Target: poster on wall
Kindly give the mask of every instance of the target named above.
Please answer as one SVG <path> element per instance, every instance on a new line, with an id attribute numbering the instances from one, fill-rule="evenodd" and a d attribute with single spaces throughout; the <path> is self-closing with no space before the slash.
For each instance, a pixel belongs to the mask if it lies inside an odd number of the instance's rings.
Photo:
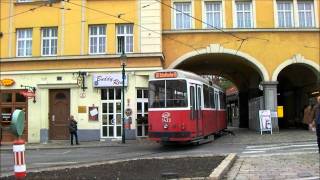
<path id="1" fill-rule="evenodd" d="M 89 121 L 98 121 L 99 120 L 98 117 L 98 113 L 99 115 L 98 111 L 98 107 L 94 106 L 90 106 L 92 107 L 89 107 Z"/>
<path id="2" fill-rule="evenodd" d="M 272 135 L 272 126 L 271 111 L 269 110 L 259 110 L 260 127 L 260 130 L 261 134 L 266 131 L 270 131 Z"/>

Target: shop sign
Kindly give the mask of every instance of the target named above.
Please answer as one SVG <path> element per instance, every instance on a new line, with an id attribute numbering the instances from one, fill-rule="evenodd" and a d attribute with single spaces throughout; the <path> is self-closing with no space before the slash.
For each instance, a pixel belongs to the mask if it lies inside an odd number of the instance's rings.
<path id="1" fill-rule="evenodd" d="M 122 85 L 122 74 L 120 73 L 113 73 L 111 74 L 93 74 L 93 87 L 121 87 Z M 127 86 L 127 74 L 125 77 L 124 85 Z"/>
<path id="2" fill-rule="evenodd" d="M 35 97 L 35 93 L 33 91 L 23 90 L 25 91 L 20 91 L 20 94 L 26 97 Z"/>
<path id="3" fill-rule="evenodd" d="M 4 86 L 11 86 L 16 82 L 12 79 L 2 79 L 0 82 L 1 85 Z"/>
<path id="4" fill-rule="evenodd" d="M 284 111 L 283 106 L 277 106 L 277 110 L 278 118 L 283 118 L 284 116 Z"/>
<path id="5" fill-rule="evenodd" d="M 262 135 L 262 132 L 266 131 L 270 131 L 272 135 L 272 126 L 271 111 L 269 110 L 259 110 L 260 127 L 260 131 Z"/>

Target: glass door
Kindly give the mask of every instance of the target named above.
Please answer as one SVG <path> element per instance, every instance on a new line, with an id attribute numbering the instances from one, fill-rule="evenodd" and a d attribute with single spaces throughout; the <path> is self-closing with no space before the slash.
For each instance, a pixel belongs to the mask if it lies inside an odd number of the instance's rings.
<path id="1" fill-rule="evenodd" d="M 109 89 L 102 89 L 101 91 L 102 107 L 102 138 L 120 138 L 122 135 L 122 130 L 121 105 L 121 89 L 115 88 L 111 88 Z"/>
<path id="2" fill-rule="evenodd" d="M 140 137 L 144 137 L 148 135 L 148 90 L 144 89 L 137 89 L 137 118 L 136 123 L 137 121 L 137 136 Z"/>

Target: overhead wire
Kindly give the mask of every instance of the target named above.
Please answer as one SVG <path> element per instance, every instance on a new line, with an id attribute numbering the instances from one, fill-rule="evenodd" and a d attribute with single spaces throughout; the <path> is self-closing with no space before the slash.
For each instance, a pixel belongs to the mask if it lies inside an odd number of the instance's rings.
<path id="1" fill-rule="evenodd" d="M 35 10 L 40 8 L 44 6 L 46 6 L 46 4 L 43 4 L 36 7 L 32 8 L 31 8 L 25 11 L 20 12 L 16 14 L 5 17 L 0 19 L 0 21 L 2 21 L 16 16 L 24 14 L 28 12 L 30 12 L 35 11 Z"/>
<path id="2" fill-rule="evenodd" d="M 74 3 L 66 0 L 61 0 L 67 3 L 72 4 L 76 6 L 83 7 L 89 10 L 101 13 L 111 17 L 119 19 L 127 23 L 134 24 L 148 31 L 158 34 L 162 35 L 162 33 L 143 26 L 139 24 L 128 20 L 121 17 L 121 15 L 115 15 L 96 9 L 81 5 L 81 4 Z M 169 37 L 164 37 L 166 38 L 179 43 L 183 45 L 193 49 L 194 50 L 199 54 L 198 50 L 191 45 L 183 42 L 179 40 Z"/>

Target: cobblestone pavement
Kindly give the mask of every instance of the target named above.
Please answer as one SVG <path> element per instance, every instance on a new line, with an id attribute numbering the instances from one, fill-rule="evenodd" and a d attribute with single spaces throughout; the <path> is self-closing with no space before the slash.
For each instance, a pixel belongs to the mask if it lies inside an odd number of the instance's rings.
<path id="1" fill-rule="evenodd" d="M 309 153 L 305 154 L 301 153 L 289 153 L 286 155 L 283 154 L 279 155 L 263 155 L 241 156 L 238 158 L 233 166 L 224 178 L 224 179 L 241 180 L 265 180 L 269 179 L 280 180 L 288 179 L 313 180 L 319 180 L 320 176 L 319 153 Z"/>

